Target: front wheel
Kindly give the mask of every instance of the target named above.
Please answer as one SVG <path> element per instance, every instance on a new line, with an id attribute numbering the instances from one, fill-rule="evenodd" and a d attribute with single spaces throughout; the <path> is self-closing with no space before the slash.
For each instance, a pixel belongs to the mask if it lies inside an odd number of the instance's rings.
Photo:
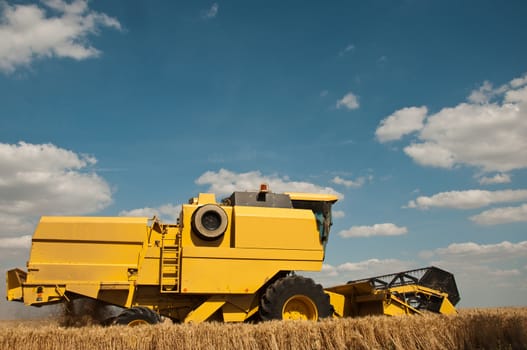
<path id="1" fill-rule="evenodd" d="M 148 308 L 144 307 L 133 307 L 125 310 L 115 318 L 114 323 L 120 325 L 136 326 L 148 324 L 158 324 L 161 320 L 160 316 L 152 310 Z"/>
<path id="2" fill-rule="evenodd" d="M 333 315 L 333 309 L 329 301 L 329 297 L 324 291 L 320 284 L 315 284 L 312 279 L 299 276 L 288 276 L 278 280 L 268 287 L 261 300 L 259 313 L 262 320 L 282 319 L 283 320 L 311 320 L 315 321 Z"/>

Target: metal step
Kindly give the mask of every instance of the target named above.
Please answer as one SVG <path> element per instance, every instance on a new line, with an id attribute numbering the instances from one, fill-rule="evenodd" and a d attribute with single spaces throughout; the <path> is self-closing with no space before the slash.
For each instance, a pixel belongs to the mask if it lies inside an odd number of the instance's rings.
<path id="1" fill-rule="evenodd" d="M 160 293 L 179 293 L 180 260 L 180 256 L 179 235 L 174 239 L 169 239 L 163 238 L 161 249 L 160 274 Z"/>

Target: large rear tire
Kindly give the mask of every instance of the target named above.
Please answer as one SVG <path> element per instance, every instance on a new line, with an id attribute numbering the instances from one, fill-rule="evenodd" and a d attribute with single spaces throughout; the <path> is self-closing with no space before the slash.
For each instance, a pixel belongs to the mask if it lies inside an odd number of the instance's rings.
<path id="1" fill-rule="evenodd" d="M 320 284 L 315 284 L 312 279 L 299 276 L 288 276 L 278 280 L 269 286 L 262 297 L 259 310 L 260 318 L 265 321 L 274 319 L 283 320 L 310 320 L 314 321 L 331 316 L 334 312 L 329 300 L 329 296 L 324 291 Z"/>
<path id="2" fill-rule="evenodd" d="M 114 324 L 122 325 L 135 326 L 150 324 L 156 324 L 161 322 L 161 317 L 157 313 L 150 309 L 145 307 L 135 307 L 126 309 L 114 319 Z"/>
<path id="3" fill-rule="evenodd" d="M 63 304 L 63 315 L 61 319 L 61 325 L 68 327 L 79 327 L 94 324 L 105 324 L 105 320 L 111 318 L 120 312 L 120 308 L 118 308 L 95 299 L 84 297 L 80 297 L 76 295 L 69 295 L 69 300 Z"/>

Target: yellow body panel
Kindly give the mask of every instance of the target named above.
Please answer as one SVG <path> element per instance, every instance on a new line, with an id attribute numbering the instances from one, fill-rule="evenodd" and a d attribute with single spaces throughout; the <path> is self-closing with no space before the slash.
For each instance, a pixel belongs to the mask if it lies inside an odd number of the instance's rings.
<path id="1" fill-rule="evenodd" d="M 320 271 L 324 255 L 324 248 L 320 241 L 315 218 L 312 211 L 299 209 L 254 207 L 248 206 L 222 206 L 228 218 L 227 229 L 221 238 L 213 241 L 203 240 L 193 232 L 192 224 L 193 214 L 202 204 L 202 197 L 206 200 L 206 204 L 210 204 L 210 198 L 200 194 L 199 201 L 194 204 L 183 205 L 180 219 L 181 227 L 181 293 L 215 294 L 232 293 L 254 293 L 279 272 L 293 270 Z"/>
<path id="2" fill-rule="evenodd" d="M 322 262 L 318 261 L 271 260 L 250 260 L 226 258 L 222 259 L 196 258 L 183 257 L 181 266 L 182 268 L 181 293 L 217 294 L 230 293 L 254 293 L 280 271 L 289 269 L 296 270 L 316 270 L 321 268 Z"/>
<path id="3" fill-rule="evenodd" d="M 347 299 L 345 295 L 338 293 L 333 292 L 326 290 L 325 293 L 329 295 L 330 299 L 330 304 L 333 306 L 334 310 L 334 316 L 337 317 L 343 317 L 351 314 L 350 311 L 350 303 L 349 299 Z"/>
<path id="4" fill-rule="evenodd" d="M 293 200 L 315 201 L 332 202 L 330 203 L 336 202 L 339 198 L 338 196 L 329 194 L 309 193 L 308 193 L 286 192 L 285 194 L 289 195 L 289 197 Z"/>
<path id="5" fill-rule="evenodd" d="M 450 302 L 448 298 L 444 298 L 441 305 L 439 312 L 442 314 L 457 314 L 457 311 L 454 305 Z"/>
<path id="6" fill-rule="evenodd" d="M 144 217 L 59 217 L 44 216 L 40 221 L 33 236 L 33 241 L 37 241 L 41 239 L 53 240 L 78 241 L 107 241 L 120 242 L 143 243 L 145 240 L 148 218 Z"/>
<path id="7" fill-rule="evenodd" d="M 140 253 L 147 241 L 148 231 L 147 218 L 133 218 L 67 217 L 43 217 L 38 225 L 33 238 L 28 268 L 27 284 L 62 284 L 70 282 L 77 283 L 93 283 L 97 281 L 127 282 L 131 277 L 129 273 L 130 269 L 138 269 Z"/>
<path id="8" fill-rule="evenodd" d="M 237 249 L 223 248 L 197 247 L 183 247 L 183 258 L 195 258 L 204 257 L 212 259 L 212 263 L 217 261 L 213 259 L 253 260 L 261 260 L 263 261 L 272 260 L 293 261 L 297 260 L 309 262 L 310 261 L 315 261 L 319 262 L 319 266 L 322 262 L 323 254 L 323 250 L 311 250 L 305 251 L 294 249 L 263 249 L 235 248 Z"/>
<path id="9" fill-rule="evenodd" d="M 26 272 L 20 269 L 13 269 L 6 272 L 7 295 L 6 296 L 8 301 L 19 301 L 23 299 L 23 283 L 25 283 L 27 274 Z"/>
<path id="10" fill-rule="evenodd" d="M 234 245 L 238 248 L 281 249 L 312 250 L 322 251 L 323 249 L 320 242 L 315 219 L 312 211 L 307 210 L 276 208 L 261 208 L 253 207 L 235 206 L 234 209 L 236 219 L 234 233 Z"/>
<path id="11" fill-rule="evenodd" d="M 223 297 L 214 295 L 216 296 L 212 296 L 197 308 L 188 314 L 184 321 L 186 323 L 196 322 L 200 322 L 204 319 L 206 319 L 212 315 L 226 303 L 225 299 Z"/>

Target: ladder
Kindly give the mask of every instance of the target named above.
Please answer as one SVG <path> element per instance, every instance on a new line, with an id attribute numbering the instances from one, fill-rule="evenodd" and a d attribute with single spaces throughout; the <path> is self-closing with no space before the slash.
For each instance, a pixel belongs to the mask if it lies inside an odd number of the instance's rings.
<path id="1" fill-rule="evenodd" d="M 166 234 L 163 235 L 161 250 L 160 265 L 160 293 L 179 293 L 180 263 L 180 235 L 179 233 L 173 238 L 167 238 Z"/>

